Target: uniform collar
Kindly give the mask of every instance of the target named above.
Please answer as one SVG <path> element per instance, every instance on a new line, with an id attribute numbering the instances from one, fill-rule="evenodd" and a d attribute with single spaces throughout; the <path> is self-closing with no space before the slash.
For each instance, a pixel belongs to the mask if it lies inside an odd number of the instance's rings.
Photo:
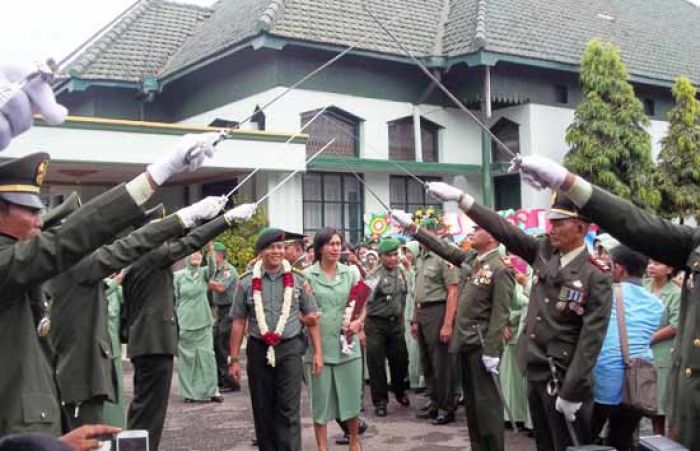
<path id="1" fill-rule="evenodd" d="M 585 243 L 580 246 L 560 256 L 560 268 L 564 267 L 570 263 L 579 255 L 586 249 Z"/>
<path id="2" fill-rule="evenodd" d="M 479 262 L 483 262 L 491 258 L 500 251 L 498 247 L 495 248 L 485 253 L 477 255 L 477 260 L 478 258 Z"/>

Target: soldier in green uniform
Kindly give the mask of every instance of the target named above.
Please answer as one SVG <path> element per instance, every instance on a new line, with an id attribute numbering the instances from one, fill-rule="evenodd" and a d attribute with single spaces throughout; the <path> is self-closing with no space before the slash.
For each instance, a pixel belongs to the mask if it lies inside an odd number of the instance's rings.
<path id="1" fill-rule="evenodd" d="M 238 280 L 238 273 L 235 267 L 226 260 L 227 252 L 224 243 L 216 241 L 212 244 L 210 256 L 213 252 L 213 257 L 207 265 L 215 269 L 212 277 L 208 284 L 216 313 L 214 331 L 214 351 L 216 356 L 218 385 L 221 392 L 236 391 L 240 389 L 239 384 L 232 379 L 228 371 L 228 361 L 231 326 L 229 314 Z"/>
<path id="2" fill-rule="evenodd" d="M 303 375 L 303 356 L 306 348 L 300 316 L 304 314 L 306 324 L 316 324 L 308 328 L 313 350 L 313 374 L 319 374 L 323 366 L 320 332 L 316 320 L 317 306 L 310 288 L 302 273 L 292 268 L 290 263 L 284 260 L 284 242 L 287 234 L 281 229 L 270 228 L 262 230 L 254 247 L 260 258 L 251 272 L 241 276 L 236 292 L 230 315 L 233 321 L 230 346 L 230 373 L 236 381 L 240 380 L 239 352 L 244 333 L 248 324 L 247 371 L 258 447 L 262 451 L 301 450 L 300 398 Z"/>
<path id="3" fill-rule="evenodd" d="M 216 138 L 209 140 L 189 138 L 185 146 L 180 142 L 174 152 L 149 167 L 147 171 L 124 185 L 120 185 L 95 198 L 68 217 L 60 227 L 41 232 L 41 219 L 39 213 L 44 206 L 37 195 L 47 171 L 48 154 L 38 153 L 0 164 L 0 262 L 3 278 L 0 288 L 4 298 L 0 321 L 0 356 L 3 361 L 3 370 L 0 374 L 0 435 L 16 432 L 44 432 L 55 435 L 60 433 L 59 405 L 51 368 L 40 346 L 30 306 L 29 294 L 33 288 L 77 263 L 86 255 L 110 240 L 120 231 L 143 217 L 142 205 L 151 197 L 157 187 L 173 174 L 201 165 L 206 155 L 211 155 L 211 144 Z"/>
<path id="4" fill-rule="evenodd" d="M 408 356 L 404 335 L 403 316 L 407 291 L 407 272 L 398 266 L 399 239 L 387 238 L 380 243 L 378 250 L 381 264 L 368 278 L 377 278 L 377 285 L 367 303 L 367 316 L 365 326 L 367 363 L 372 400 L 377 416 L 383 417 L 387 415 L 388 390 L 386 368 L 386 360 L 389 365 L 392 389 L 397 402 L 403 406 L 411 404 L 405 392 L 408 367 Z"/>
<path id="5" fill-rule="evenodd" d="M 471 240 L 473 250 L 466 251 L 450 245 L 426 231 L 418 228 L 407 213 L 394 210 L 391 215 L 421 243 L 459 268 L 467 267 L 468 280 L 463 281 L 456 321 L 456 325 L 450 346 L 451 353 L 456 354 L 461 367 L 462 381 L 471 446 L 475 450 L 504 450 L 503 406 L 496 386 L 490 373 L 497 374 L 503 347 L 503 332 L 508 321 L 510 304 L 513 298 L 515 281 L 512 272 L 504 265 L 499 252 L 499 244 L 488 232 L 477 226 L 474 231 Z"/>
<path id="6" fill-rule="evenodd" d="M 460 276 L 459 270 L 423 246 L 421 251 L 415 262 L 416 266 L 415 311 L 411 325 L 412 333 L 418 340 L 421 354 L 421 360 L 431 404 L 425 413 L 419 414 L 420 418 L 432 419 L 434 424 L 446 424 L 454 421 L 453 387 L 451 361 L 448 346 L 452 338 L 453 328 L 457 305 Z M 428 230 L 437 229 L 437 220 L 428 219 L 421 222 L 421 227 Z"/>
<path id="7" fill-rule="evenodd" d="M 461 209 L 473 220 L 506 246 L 508 250 L 522 258 L 532 266 L 534 271 L 526 333 L 518 343 L 518 363 L 527 370 L 528 396 L 538 450 L 563 450 L 573 442 L 564 421 L 571 421 L 582 443 L 592 442 L 591 421 L 593 402 L 593 368 L 604 339 L 610 315 L 612 299 L 610 274 L 587 252 L 584 238 L 589 226 L 589 220 L 581 214 L 574 204 L 562 196 L 556 198 L 548 215 L 551 222 L 551 231 L 548 237 L 539 240 L 529 236 L 491 210 L 480 205 L 469 195 L 456 188 L 441 182 L 433 182 L 428 185 L 429 192 L 438 199 L 445 201 L 457 201 Z"/>
<path id="8" fill-rule="evenodd" d="M 301 270 L 305 269 L 309 265 L 306 260 L 306 254 L 304 251 L 303 235 L 296 235 L 296 233 L 294 238 L 288 240 L 285 244 L 285 259 L 295 268 Z"/>
<path id="9" fill-rule="evenodd" d="M 172 378 L 173 358 L 177 351 L 177 325 L 175 309 L 173 275 L 171 267 L 174 263 L 201 248 L 208 242 L 229 228 L 236 219 L 250 219 L 256 208 L 255 204 L 243 204 L 196 228 L 183 237 L 163 244 L 139 258 L 126 272 L 123 283 L 125 318 L 128 339 L 127 352 L 134 368 L 134 396 L 128 410 L 127 419 L 128 429 L 148 429 L 150 436 L 149 444 L 155 451 L 158 447 L 167 410 Z"/>
<path id="10" fill-rule="evenodd" d="M 700 449 L 700 348 L 700 231 L 696 228 L 672 223 L 654 216 L 636 207 L 629 202 L 609 193 L 602 189 L 569 172 L 559 164 L 549 159 L 537 156 L 529 156 L 517 161 L 514 169 L 519 169 L 527 181 L 538 188 L 549 187 L 561 189 L 581 208 L 581 212 L 603 228 L 621 242 L 653 259 L 685 272 L 681 294 L 680 319 L 673 347 L 671 369 L 669 376 L 669 423 L 672 433 L 680 443 L 692 450 Z"/>

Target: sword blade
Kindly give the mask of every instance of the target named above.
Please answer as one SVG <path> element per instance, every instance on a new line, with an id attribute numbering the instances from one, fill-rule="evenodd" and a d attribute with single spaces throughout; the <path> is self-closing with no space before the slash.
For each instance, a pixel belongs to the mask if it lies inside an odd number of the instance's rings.
<path id="1" fill-rule="evenodd" d="M 355 177 L 370 193 L 380 204 L 387 212 L 390 212 L 391 210 L 386 204 L 369 186 L 359 175 L 356 171 L 350 167 L 348 163 L 343 160 L 343 162 L 345 165 Z"/>

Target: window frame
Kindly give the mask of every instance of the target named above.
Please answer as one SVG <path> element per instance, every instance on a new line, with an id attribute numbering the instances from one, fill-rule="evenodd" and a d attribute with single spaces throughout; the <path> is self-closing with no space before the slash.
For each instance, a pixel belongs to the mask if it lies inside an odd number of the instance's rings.
<path id="1" fill-rule="evenodd" d="M 409 209 L 409 205 L 420 205 L 417 203 L 411 202 L 408 196 L 410 183 L 418 184 L 419 183 L 410 176 L 398 175 L 390 175 L 389 184 L 389 190 L 390 194 L 389 205 L 391 209 L 400 209 L 412 213 L 416 209 Z M 394 180 L 402 180 L 404 184 L 404 199 L 400 202 L 399 202 L 392 198 L 392 188 Z M 425 191 L 421 186 L 423 201 L 420 208 L 424 210 L 430 207 L 436 208 L 441 210 L 443 206 L 441 202 L 437 201 L 431 202 L 426 202 L 430 199 Z M 441 177 L 422 176 L 421 179 L 426 182 L 430 182 L 443 181 Z"/>

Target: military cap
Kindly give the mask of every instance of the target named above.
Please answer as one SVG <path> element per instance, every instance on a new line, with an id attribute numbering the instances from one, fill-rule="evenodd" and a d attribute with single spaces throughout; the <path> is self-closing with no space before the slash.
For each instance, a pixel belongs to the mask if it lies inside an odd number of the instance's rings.
<path id="1" fill-rule="evenodd" d="M 566 196 L 557 191 L 553 191 L 552 205 L 547 214 L 547 218 L 551 220 L 574 219 L 578 219 L 587 222 L 592 222 L 580 213 L 580 210 L 573 201 Z"/>
<path id="2" fill-rule="evenodd" d="M 47 172 L 49 157 L 47 153 L 42 152 L 28 155 L 18 159 L 14 159 L 0 164 L 0 198 L 10 203 L 39 210 L 45 208 L 38 195 Z"/>
<path id="3" fill-rule="evenodd" d="M 428 230 L 436 230 L 438 226 L 438 222 L 437 219 L 433 218 L 425 218 L 427 219 L 423 219 L 420 223 L 420 227 L 421 227 Z"/>
<path id="4" fill-rule="evenodd" d="M 220 251 L 224 252 L 226 251 L 226 247 L 222 242 L 216 241 L 213 245 L 213 250 L 216 251 Z"/>
<path id="5" fill-rule="evenodd" d="M 399 248 L 400 244 L 400 240 L 393 238 L 387 238 L 383 240 L 379 245 L 377 250 L 379 254 L 383 254 L 390 253 L 395 251 Z"/>
<path id="6" fill-rule="evenodd" d="M 273 243 L 280 242 L 300 240 L 303 239 L 303 235 L 284 231 L 284 230 L 276 228 L 263 228 L 260 232 L 255 245 L 255 249 L 256 253 L 261 251 Z"/>
<path id="7" fill-rule="evenodd" d="M 62 203 L 46 212 L 42 216 L 43 224 L 43 228 L 46 229 L 59 225 L 64 219 L 78 209 L 81 205 L 81 200 L 77 192 L 73 191 Z"/>

